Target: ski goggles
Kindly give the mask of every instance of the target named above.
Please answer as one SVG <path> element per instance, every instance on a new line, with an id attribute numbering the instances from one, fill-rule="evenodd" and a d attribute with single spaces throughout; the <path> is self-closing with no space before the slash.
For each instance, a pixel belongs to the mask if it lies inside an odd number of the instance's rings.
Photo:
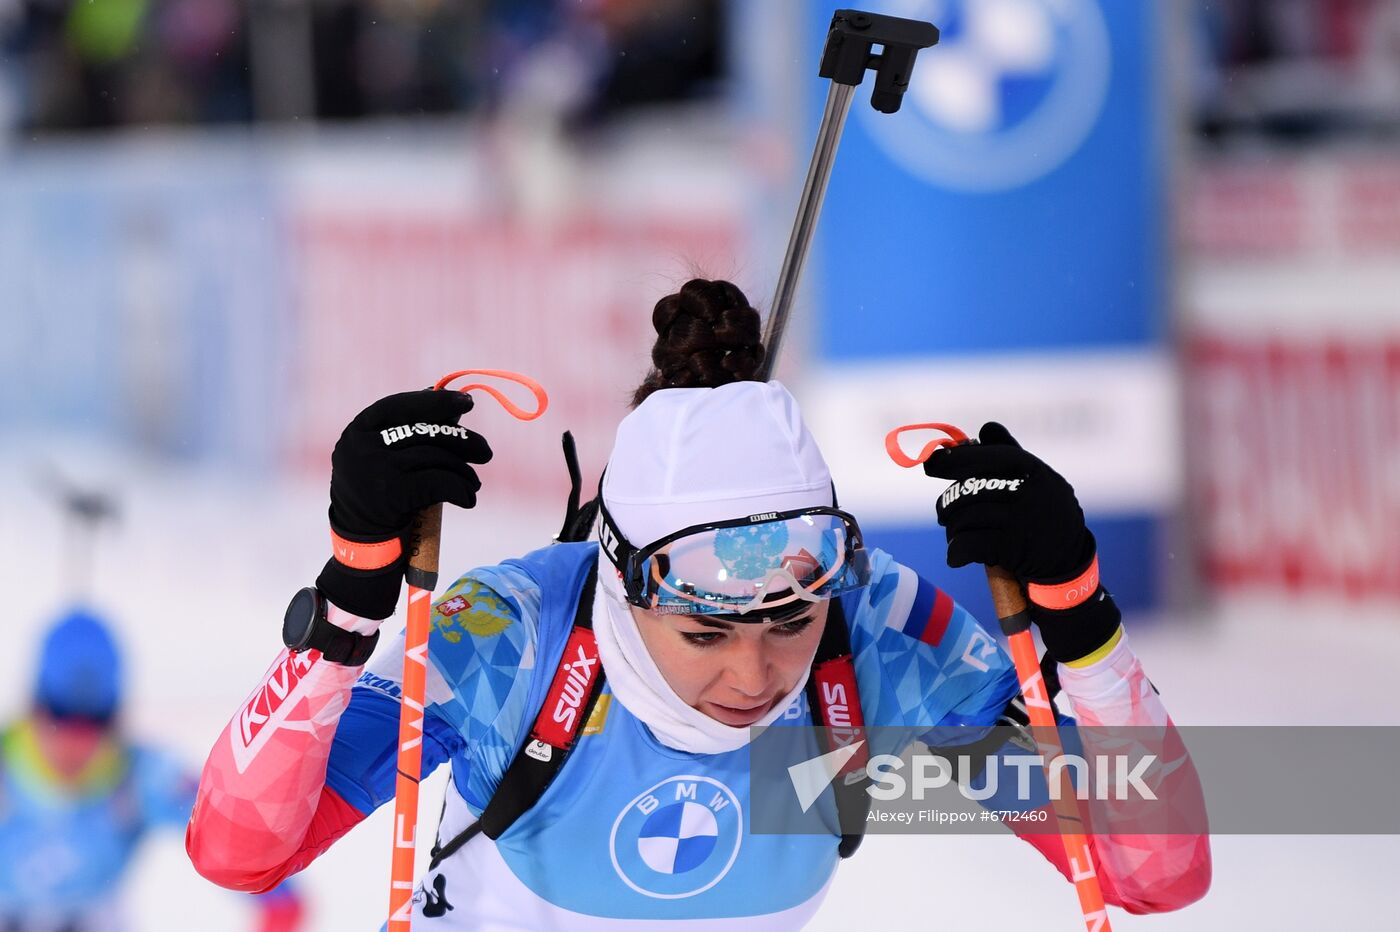
<path id="1" fill-rule="evenodd" d="M 755 515 L 685 528 L 639 549 L 627 542 L 600 501 L 600 544 L 621 573 L 628 603 L 663 614 L 746 615 L 755 612 L 785 614 L 866 586 L 870 580 L 869 562 L 859 527 L 852 516 L 831 506 Z"/>

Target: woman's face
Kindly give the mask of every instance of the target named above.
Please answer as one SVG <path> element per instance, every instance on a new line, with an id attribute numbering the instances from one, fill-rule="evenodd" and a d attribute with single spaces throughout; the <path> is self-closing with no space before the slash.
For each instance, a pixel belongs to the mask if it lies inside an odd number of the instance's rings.
<path id="1" fill-rule="evenodd" d="M 730 622 L 719 616 L 663 615 L 632 607 L 643 642 L 668 684 L 686 704 L 730 727 L 746 727 L 758 721 L 791 691 L 809 668 L 826 623 L 829 605 L 826 601 L 809 604 L 800 614 L 772 622 Z"/>

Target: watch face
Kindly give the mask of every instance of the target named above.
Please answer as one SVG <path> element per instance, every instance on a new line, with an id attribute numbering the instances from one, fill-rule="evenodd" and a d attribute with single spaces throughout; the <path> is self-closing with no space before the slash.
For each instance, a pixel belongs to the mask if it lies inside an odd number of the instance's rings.
<path id="1" fill-rule="evenodd" d="M 282 635 L 285 646 L 294 651 L 304 650 L 308 645 L 315 627 L 318 595 L 314 588 L 308 587 L 300 590 L 294 595 L 287 608 L 284 618 Z"/>

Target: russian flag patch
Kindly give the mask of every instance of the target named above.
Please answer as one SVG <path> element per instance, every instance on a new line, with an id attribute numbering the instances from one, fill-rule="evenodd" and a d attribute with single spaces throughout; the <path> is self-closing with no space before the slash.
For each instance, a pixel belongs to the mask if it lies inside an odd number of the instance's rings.
<path id="1" fill-rule="evenodd" d="M 939 644 L 946 631 L 956 603 L 948 594 L 920 578 L 914 601 L 902 630 L 904 634 L 935 647 Z"/>

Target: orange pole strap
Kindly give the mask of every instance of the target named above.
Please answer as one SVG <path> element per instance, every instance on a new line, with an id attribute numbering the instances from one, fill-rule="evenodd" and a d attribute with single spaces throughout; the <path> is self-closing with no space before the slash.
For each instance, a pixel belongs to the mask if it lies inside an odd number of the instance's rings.
<path id="1" fill-rule="evenodd" d="M 886 451 L 893 461 L 905 468 L 912 468 L 922 464 L 937 449 L 969 442 L 969 438 L 960 430 L 954 426 L 942 423 L 924 423 L 901 426 L 889 431 L 885 440 Z M 911 457 L 904 453 L 899 441 L 900 434 L 916 430 L 935 430 L 947 433 L 949 437 L 928 441 L 916 457 Z"/>
<path id="2" fill-rule="evenodd" d="M 453 389 L 465 393 L 475 390 L 482 390 L 495 399 L 508 413 L 522 421 L 533 420 L 544 414 L 548 407 L 548 397 L 542 386 L 535 380 L 527 376 L 506 370 L 486 369 L 464 369 L 447 374 L 435 383 L 434 388 L 442 391 L 454 380 L 466 375 L 480 375 L 498 378 L 519 384 L 528 389 L 535 398 L 536 406 L 534 411 L 526 411 L 514 403 L 498 389 L 488 384 L 476 383 Z"/>

